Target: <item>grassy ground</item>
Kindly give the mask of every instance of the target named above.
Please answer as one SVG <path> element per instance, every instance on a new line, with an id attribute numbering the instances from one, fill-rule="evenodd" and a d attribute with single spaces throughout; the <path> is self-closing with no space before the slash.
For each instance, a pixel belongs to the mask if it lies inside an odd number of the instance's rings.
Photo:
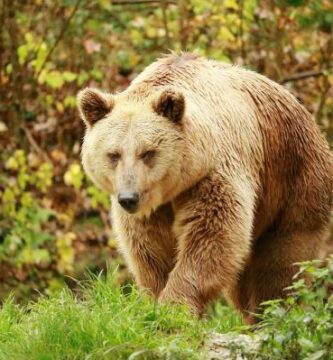
<path id="1" fill-rule="evenodd" d="M 209 317 L 199 320 L 189 314 L 186 308 L 177 306 L 157 305 L 146 295 L 138 292 L 134 286 L 119 286 L 118 271 L 110 271 L 106 277 L 99 276 L 80 284 L 80 291 L 73 293 L 70 289 L 65 289 L 53 295 L 40 297 L 37 302 L 32 302 L 27 305 L 16 305 L 13 298 L 9 298 L 0 309 L 0 360 L 21 360 L 130 359 L 163 359 L 167 360 L 201 359 L 205 356 L 203 344 L 212 332 L 224 333 L 243 329 L 239 316 L 233 310 L 220 304 L 211 309 Z M 247 331 L 252 331 L 259 344 L 254 348 L 241 345 L 237 338 L 235 343 L 228 343 L 228 348 L 234 354 L 243 354 L 243 359 L 272 360 L 333 360 L 333 256 L 325 262 L 309 262 L 301 264 L 299 274 L 292 286 L 288 288 L 289 296 L 284 300 L 274 300 L 266 302 L 260 323 Z M 307 285 L 303 279 L 307 277 Z"/>
<path id="2" fill-rule="evenodd" d="M 146 296 L 138 293 L 134 286 L 118 287 L 115 280 L 116 275 L 114 273 L 105 278 L 101 277 L 88 281 L 82 285 L 82 291 L 76 296 L 69 290 L 64 290 L 50 297 L 42 297 L 36 302 L 26 306 L 16 306 L 12 298 L 7 300 L 0 311 L 0 359 L 22 360 L 47 359 L 145 359 L 197 359 L 203 355 L 203 342 L 211 331 L 227 332 L 242 324 L 237 314 L 226 306 L 218 305 L 214 310 L 215 315 L 208 321 L 200 321 L 189 315 L 185 308 L 172 306 L 159 306 Z"/>

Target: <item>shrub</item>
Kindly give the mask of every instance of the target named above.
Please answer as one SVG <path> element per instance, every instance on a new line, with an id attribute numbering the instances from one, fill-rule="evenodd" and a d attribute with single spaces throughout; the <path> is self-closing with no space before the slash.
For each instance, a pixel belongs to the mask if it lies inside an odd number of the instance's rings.
<path id="1" fill-rule="evenodd" d="M 67 162 L 65 154 L 58 152 L 51 153 L 50 161 L 46 161 L 34 154 L 18 149 L 11 154 L 1 153 L 0 174 L 0 294 L 7 293 L 7 287 L 14 288 L 19 297 L 31 296 L 31 292 L 36 288 L 40 291 L 47 289 L 57 288 L 63 284 L 63 275 L 71 275 L 80 276 L 79 272 L 86 266 L 96 266 L 94 259 L 81 259 L 80 269 L 75 266 L 75 259 L 80 256 L 80 251 L 90 245 L 82 229 L 87 228 L 89 242 L 94 244 L 95 251 L 102 260 L 106 257 L 109 246 L 107 235 L 109 230 L 108 224 L 96 219 L 100 217 L 106 219 L 110 204 L 108 196 L 99 190 L 86 178 L 80 165 L 73 162 Z M 64 163 L 62 167 L 57 167 L 53 164 L 60 160 Z M 100 229 L 103 242 L 99 238 L 96 229 Z"/>
<path id="2" fill-rule="evenodd" d="M 286 300 L 276 300 L 268 301 L 263 304 L 264 310 L 261 321 L 255 328 L 257 337 L 260 342 L 258 350 L 247 355 L 249 359 L 268 359 L 319 360 L 329 360 L 333 359 L 333 295 L 331 287 L 333 283 L 333 257 L 330 257 L 324 264 L 318 261 L 300 263 L 300 269 L 298 273 L 295 277 L 295 282 L 287 289 L 291 292 Z"/>

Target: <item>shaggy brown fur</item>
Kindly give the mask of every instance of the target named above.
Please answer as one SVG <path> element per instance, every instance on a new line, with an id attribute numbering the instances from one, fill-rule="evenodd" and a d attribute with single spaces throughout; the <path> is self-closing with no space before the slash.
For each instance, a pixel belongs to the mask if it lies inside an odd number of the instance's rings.
<path id="1" fill-rule="evenodd" d="M 79 94 L 79 106 L 87 127 L 82 153 L 84 167 L 95 182 L 112 195 L 112 217 L 119 242 L 129 266 L 139 284 L 151 290 L 161 301 L 169 300 L 185 302 L 200 314 L 209 301 L 223 295 L 237 307 L 249 321 L 253 320 L 249 314 L 257 310 L 262 301 L 283 296 L 285 287 L 289 285 L 296 270 L 294 263 L 317 258 L 327 235 L 332 201 L 333 177 L 333 160 L 327 144 L 310 115 L 288 91 L 265 77 L 244 69 L 219 63 L 189 54 L 166 56 L 152 64 L 138 76 L 127 90 L 114 96 L 88 89 Z M 138 194 L 140 200 L 135 213 L 131 215 L 118 204 L 117 195 L 125 191 Z M 109 107 L 111 112 L 104 114 Z"/>

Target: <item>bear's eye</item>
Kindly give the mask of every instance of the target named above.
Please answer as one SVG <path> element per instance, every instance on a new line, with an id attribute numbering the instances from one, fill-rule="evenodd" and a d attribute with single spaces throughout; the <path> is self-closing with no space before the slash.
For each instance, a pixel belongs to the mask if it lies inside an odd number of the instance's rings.
<path id="1" fill-rule="evenodd" d="M 155 156 L 156 155 L 156 151 L 154 150 L 151 150 L 143 152 L 140 156 L 141 159 L 146 163 L 150 162 Z"/>
<path id="2" fill-rule="evenodd" d="M 108 153 L 107 155 L 112 164 L 118 164 L 116 163 L 120 160 L 121 156 L 120 153 L 114 152 L 116 153 Z"/>

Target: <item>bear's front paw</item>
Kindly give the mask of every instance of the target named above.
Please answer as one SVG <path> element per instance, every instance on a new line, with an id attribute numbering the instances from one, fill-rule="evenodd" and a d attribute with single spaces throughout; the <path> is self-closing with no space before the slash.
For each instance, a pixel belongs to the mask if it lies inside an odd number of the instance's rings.
<path id="1" fill-rule="evenodd" d="M 159 303 L 166 303 L 170 302 L 180 304 L 185 304 L 189 306 L 190 311 L 196 315 L 201 316 L 203 311 L 203 305 L 197 290 L 193 285 L 185 281 L 184 282 L 180 281 L 174 282 L 169 280 L 169 281 L 164 289 L 161 293 L 159 297 Z"/>

